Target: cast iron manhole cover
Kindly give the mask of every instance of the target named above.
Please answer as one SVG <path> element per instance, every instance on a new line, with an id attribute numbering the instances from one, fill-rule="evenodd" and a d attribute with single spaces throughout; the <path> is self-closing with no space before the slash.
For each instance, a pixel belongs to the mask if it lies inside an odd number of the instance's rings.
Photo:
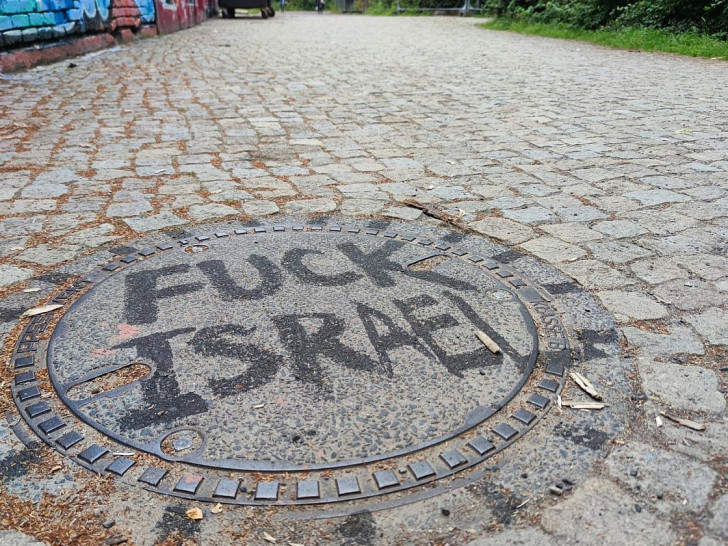
<path id="1" fill-rule="evenodd" d="M 330 226 L 269 226 L 220 232 L 149 248 L 107 265 L 78 282 L 52 300 L 63 308 L 31 319 L 13 355 L 15 400 L 28 423 L 46 442 L 83 465 L 173 495 L 243 504 L 312 504 L 399 494 L 468 469 L 501 451 L 528 432 L 555 401 L 571 357 L 565 332 L 545 293 L 513 269 L 448 244 L 388 231 Z M 492 353 L 475 335 L 480 330 L 502 349 Z"/>

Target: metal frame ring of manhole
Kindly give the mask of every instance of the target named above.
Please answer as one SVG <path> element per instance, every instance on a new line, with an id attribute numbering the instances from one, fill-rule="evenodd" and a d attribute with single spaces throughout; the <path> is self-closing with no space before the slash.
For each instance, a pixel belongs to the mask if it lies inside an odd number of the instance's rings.
<path id="1" fill-rule="evenodd" d="M 434 228 L 408 226 L 395 230 L 320 224 L 222 228 L 134 251 L 85 275 L 50 301 L 61 308 L 31 318 L 12 354 L 14 400 L 28 425 L 49 445 L 85 467 L 166 494 L 199 500 L 249 505 L 310 505 L 375 498 L 376 502 L 402 502 L 441 479 L 469 473 L 525 436 L 554 405 L 572 358 L 567 333 L 546 292 L 512 267 L 469 250 L 462 235 L 436 240 L 424 236 Z M 498 346 L 489 349 L 476 335 L 481 331 Z"/>

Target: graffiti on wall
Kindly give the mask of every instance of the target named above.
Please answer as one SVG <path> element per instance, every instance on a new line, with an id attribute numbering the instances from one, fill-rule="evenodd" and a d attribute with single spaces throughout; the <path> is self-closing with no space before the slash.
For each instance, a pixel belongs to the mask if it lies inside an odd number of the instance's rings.
<path id="1" fill-rule="evenodd" d="M 92 32 L 112 32 L 121 28 L 135 29 L 155 21 L 155 9 L 154 0 L 0 0 L 0 50 L 40 41 L 59 39 Z"/>

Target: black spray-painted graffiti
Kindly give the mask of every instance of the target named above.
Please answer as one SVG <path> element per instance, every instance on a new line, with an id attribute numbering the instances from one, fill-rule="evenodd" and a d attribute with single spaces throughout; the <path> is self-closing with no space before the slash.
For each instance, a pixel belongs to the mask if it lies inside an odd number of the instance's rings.
<path id="1" fill-rule="evenodd" d="M 224 398 L 259 388 L 272 380 L 285 362 L 299 381 L 321 386 L 323 375 L 321 360 L 325 358 L 349 369 L 377 373 L 391 378 L 394 369 L 389 355 L 395 348 L 408 347 L 438 362 L 454 375 L 460 377 L 465 370 L 496 364 L 502 361 L 503 355 L 493 355 L 482 346 L 466 353 L 452 355 L 436 341 L 437 331 L 462 325 L 450 312 L 421 318 L 422 312 L 441 304 L 429 293 L 393 299 L 393 303 L 412 332 L 406 331 L 384 312 L 364 303 L 352 303 L 377 358 L 350 348 L 340 340 L 346 329 L 344 319 L 333 314 L 320 312 L 276 315 L 271 320 L 290 357 L 286 358 L 270 349 L 259 347 L 250 341 L 256 325 L 222 324 L 198 329 L 193 327 L 181 328 L 133 339 L 113 348 L 136 348 L 138 357 L 150 359 L 157 365 L 153 377 L 140 383 L 147 406 L 130 410 L 122 420 L 122 427 L 137 428 L 202 413 L 208 409 L 207 402 L 195 392 L 182 393 L 177 379 L 170 339 L 193 334 L 188 344 L 196 354 L 206 357 L 221 357 L 238 360 L 246 369 L 232 377 L 215 377 L 208 379 L 208 385 L 215 396 Z M 452 290 L 478 294 L 476 285 L 429 270 L 412 271 L 391 260 L 391 256 L 403 243 L 388 241 L 382 248 L 366 253 L 350 242 L 337 247 L 355 269 L 347 272 L 327 275 L 315 272 L 303 263 L 304 257 L 323 253 L 317 250 L 297 248 L 284 253 L 279 267 L 266 256 L 252 254 L 246 260 L 258 273 L 258 285 L 245 289 L 231 276 L 223 260 L 201 261 L 195 265 L 224 302 L 240 302 L 260 300 L 279 291 L 282 287 L 284 274 L 291 274 L 304 285 L 326 287 L 347 285 L 364 278 L 381 287 L 396 286 L 396 275 L 403 275 L 445 288 L 442 292 L 449 306 L 457 309 L 473 327 L 487 333 L 519 364 L 525 365 L 526 358 L 518 354 L 503 337 L 486 323 L 466 300 Z M 158 320 L 159 301 L 204 290 L 205 283 L 192 281 L 158 289 L 160 279 L 187 274 L 193 269 L 190 265 L 182 264 L 131 273 L 125 279 L 125 318 L 130 325 L 152 324 Z M 320 325 L 315 332 L 304 326 L 313 319 Z M 161 403 L 166 409 L 158 412 Z"/>

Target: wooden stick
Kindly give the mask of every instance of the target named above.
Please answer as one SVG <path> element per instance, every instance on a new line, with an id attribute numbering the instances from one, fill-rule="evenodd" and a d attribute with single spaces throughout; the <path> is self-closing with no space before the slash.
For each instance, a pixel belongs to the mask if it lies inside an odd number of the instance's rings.
<path id="1" fill-rule="evenodd" d="M 496 354 L 501 352 L 501 349 L 495 341 L 493 340 L 483 332 L 477 329 L 476 335 L 479 339 L 492 353 Z"/>

